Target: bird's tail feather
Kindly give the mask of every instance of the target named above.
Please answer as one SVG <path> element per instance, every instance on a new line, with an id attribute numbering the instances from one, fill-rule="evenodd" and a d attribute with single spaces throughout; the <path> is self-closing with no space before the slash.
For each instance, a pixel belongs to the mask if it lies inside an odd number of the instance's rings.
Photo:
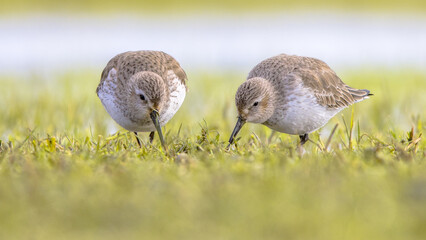
<path id="1" fill-rule="evenodd" d="M 367 98 L 372 95 L 369 90 L 365 89 L 357 89 L 349 87 L 348 86 L 348 90 L 356 102 L 358 102 L 364 100 L 366 98 Z"/>

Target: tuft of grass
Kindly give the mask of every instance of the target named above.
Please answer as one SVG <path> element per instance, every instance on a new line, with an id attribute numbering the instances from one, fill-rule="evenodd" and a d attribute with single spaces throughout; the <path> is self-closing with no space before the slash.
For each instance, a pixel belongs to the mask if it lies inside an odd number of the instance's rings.
<path id="1" fill-rule="evenodd" d="M 426 124 L 426 77 L 423 73 L 391 71 L 379 74 L 361 70 L 355 74 L 345 73 L 345 82 L 352 86 L 369 88 L 376 95 L 342 112 L 343 118 L 336 117 L 311 137 L 315 141 L 305 144 L 306 154 L 299 155 L 296 148 L 298 137 L 274 132 L 260 125 L 246 124 L 232 148 L 226 149 L 228 139 L 236 120 L 234 93 L 245 77 L 231 73 L 227 76 L 203 73 L 191 76 L 188 96 L 180 110 L 164 129 L 165 136 L 169 149 L 168 154 L 164 153 L 157 138 L 150 145 L 147 134 L 139 134 L 144 146 L 139 148 L 133 134 L 123 130 L 114 123 L 103 108 L 95 93 L 98 77 L 95 72 L 68 73 L 58 77 L 56 81 L 44 81 L 37 78 L 24 80 L 12 77 L 0 77 L 0 202 L 0 239 L 280 239 L 424 239 L 426 235 L 424 224 L 426 220 L 426 142 L 423 137 Z M 402 85 L 399 79 L 406 79 Z"/>

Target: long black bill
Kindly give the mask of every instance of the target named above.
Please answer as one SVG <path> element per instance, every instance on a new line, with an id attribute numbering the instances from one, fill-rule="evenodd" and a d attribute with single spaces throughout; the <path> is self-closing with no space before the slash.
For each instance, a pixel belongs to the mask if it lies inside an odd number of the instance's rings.
<path id="1" fill-rule="evenodd" d="M 150 115 L 150 116 L 157 131 L 162 145 L 164 149 L 164 150 L 168 151 L 167 150 L 164 140 L 161 128 L 159 121 L 159 114 L 157 110 L 153 110 Z"/>
<path id="2" fill-rule="evenodd" d="M 232 133 L 229 140 L 229 144 L 227 148 L 229 148 L 229 146 L 233 143 L 235 138 L 242 127 L 245 123 L 245 119 L 244 121 L 241 117 L 238 117 L 238 120 Z"/>

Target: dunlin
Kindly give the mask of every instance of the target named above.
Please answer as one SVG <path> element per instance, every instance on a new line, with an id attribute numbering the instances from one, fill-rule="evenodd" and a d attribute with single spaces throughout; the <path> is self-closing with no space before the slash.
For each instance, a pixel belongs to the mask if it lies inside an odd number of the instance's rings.
<path id="1" fill-rule="evenodd" d="M 372 95 L 369 90 L 352 88 L 345 84 L 327 64 L 320 60 L 313 58 L 282 54 L 277 56 L 266 59 L 253 68 L 249 74 L 246 81 L 238 88 L 235 98 L 238 114 L 238 120 L 229 140 L 231 144 L 245 122 L 261 123 L 276 131 L 299 136 L 301 145 L 309 140 L 308 134 L 325 125 L 332 117 L 343 109 Z"/>
<path id="2" fill-rule="evenodd" d="M 97 94 L 105 108 L 110 115 L 119 125 L 128 130 L 134 132 L 139 145 L 141 145 L 136 132 L 150 132 L 150 141 L 152 142 L 155 130 L 157 130 L 163 148 L 166 149 L 166 147 L 161 129 L 174 115 L 183 103 L 187 90 L 186 81 L 187 77 L 184 71 L 176 60 L 166 53 L 157 51 L 132 51 L 119 54 L 110 60 L 102 73 L 100 83 L 97 88 Z"/>

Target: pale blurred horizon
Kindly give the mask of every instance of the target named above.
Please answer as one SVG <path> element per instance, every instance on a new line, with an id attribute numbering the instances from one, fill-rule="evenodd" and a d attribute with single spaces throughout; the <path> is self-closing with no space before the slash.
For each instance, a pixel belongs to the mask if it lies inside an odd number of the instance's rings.
<path id="1" fill-rule="evenodd" d="M 47 0 L 36 5 L 26 0 L 22 0 L 6 4 L 0 16 L 0 31 L 3 35 L 0 39 L 0 75 L 17 75 L 40 74 L 44 76 L 57 72 L 80 71 L 100 71 L 111 57 L 121 52 L 135 50 L 159 50 L 167 52 L 176 58 L 184 68 L 190 71 L 223 72 L 247 72 L 256 64 L 266 58 L 283 53 L 313 57 L 323 60 L 337 71 L 364 69 L 393 69 L 426 71 L 426 4 L 413 0 L 408 0 L 411 4 L 409 8 L 404 7 L 404 1 L 372 3 L 368 2 L 346 3 L 330 0 L 320 4 L 311 1 L 296 3 L 290 1 L 278 2 L 267 0 L 262 4 L 254 2 L 226 1 L 222 4 L 204 3 L 188 0 L 182 2 L 166 1 L 164 3 L 124 1 L 122 5 L 114 2 L 93 0 L 53 5 Z"/>

